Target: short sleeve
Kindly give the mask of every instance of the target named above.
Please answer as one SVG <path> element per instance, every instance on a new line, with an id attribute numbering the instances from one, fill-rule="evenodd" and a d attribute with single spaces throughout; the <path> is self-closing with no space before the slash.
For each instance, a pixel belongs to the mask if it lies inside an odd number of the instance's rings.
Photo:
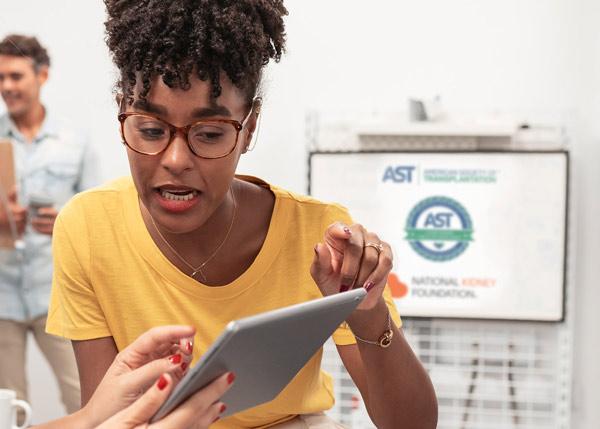
<path id="1" fill-rule="evenodd" d="M 340 205 L 336 204 L 332 204 L 328 206 L 322 221 L 322 232 L 331 224 L 338 221 L 350 225 L 354 223 L 347 209 Z M 347 324 L 344 323 L 333 333 L 332 337 L 336 345 L 346 345 L 355 344 L 356 342 L 355 338 Z M 402 322 L 394 302 L 389 286 L 386 285 L 383 296 L 393 321 L 399 329 L 402 325 Z"/>
<path id="2" fill-rule="evenodd" d="M 84 340 L 112 336 L 90 280 L 91 259 L 89 238 L 83 210 L 77 210 L 77 196 L 61 211 L 55 223 L 52 248 L 54 265 L 51 297 L 46 327 L 48 333 L 74 340 Z"/>

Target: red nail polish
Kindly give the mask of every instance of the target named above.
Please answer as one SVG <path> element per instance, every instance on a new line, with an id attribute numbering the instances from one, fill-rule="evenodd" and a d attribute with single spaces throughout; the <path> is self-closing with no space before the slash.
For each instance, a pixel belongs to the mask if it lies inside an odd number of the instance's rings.
<path id="1" fill-rule="evenodd" d="M 168 385 L 168 381 L 164 375 L 161 375 L 157 383 L 157 386 L 159 390 L 164 390 L 164 388 Z"/>
<path id="2" fill-rule="evenodd" d="M 349 290 L 350 288 L 350 286 L 348 285 L 341 285 L 340 290 L 340 292 L 345 292 Z"/>
<path id="3" fill-rule="evenodd" d="M 181 363 L 182 357 L 180 354 L 174 354 L 168 358 L 171 363 L 173 364 L 177 364 Z"/>
<path id="4" fill-rule="evenodd" d="M 367 282 L 364 286 L 364 287 L 368 293 L 374 286 L 374 283 L 371 281 Z"/>
<path id="5" fill-rule="evenodd" d="M 226 404 L 222 404 L 219 412 L 221 414 L 225 411 L 227 407 Z"/>
<path id="6" fill-rule="evenodd" d="M 182 371 L 185 371 L 188 365 L 187 362 L 183 361 L 185 362 L 182 362 L 181 367 Z"/>
<path id="7" fill-rule="evenodd" d="M 186 349 L 188 352 L 189 353 L 193 352 L 192 351 L 193 346 L 191 341 L 187 341 L 186 345 Z"/>
<path id="8" fill-rule="evenodd" d="M 234 373 L 232 372 L 230 372 L 227 377 L 227 382 L 228 384 L 232 384 L 236 377 Z"/>

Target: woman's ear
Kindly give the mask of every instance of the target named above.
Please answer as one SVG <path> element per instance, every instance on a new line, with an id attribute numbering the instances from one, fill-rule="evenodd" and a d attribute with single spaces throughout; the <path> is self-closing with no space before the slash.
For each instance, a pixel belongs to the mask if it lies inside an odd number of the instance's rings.
<path id="1" fill-rule="evenodd" d="M 256 97 L 253 102 L 252 112 L 248 120 L 246 127 L 246 137 L 244 140 L 244 148 L 242 154 L 252 150 L 254 148 L 260 127 L 260 114 L 262 106 L 262 98 Z"/>

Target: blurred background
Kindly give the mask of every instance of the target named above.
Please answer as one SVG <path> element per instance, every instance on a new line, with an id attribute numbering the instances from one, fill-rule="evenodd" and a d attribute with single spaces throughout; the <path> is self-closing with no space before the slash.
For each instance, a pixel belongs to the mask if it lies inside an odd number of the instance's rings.
<path id="1" fill-rule="evenodd" d="M 498 427 L 543 427 L 597 429 L 600 419 L 600 369 L 597 356 L 600 352 L 600 315 L 597 310 L 600 300 L 598 256 L 600 252 L 600 167 L 600 29 L 600 3 L 594 0 L 422 0 L 418 2 L 384 0 L 368 2 L 353 0 L 286 0 L 288 49 L 281 63 L 270 66 L 264 81 L 265 106 L 256 149 L 243 157 L 238 172 L 255 175 L 295 192 L 306 193 L 308 185 L 308 154 L 315 116 L 322 124 L 330 118 L 344 118 L 351 123 L 363 118 L 385 118 L 389 122 L 401 124 L 409 121 L 409 99 L 439 100 L 435 107 L 439 120 L 484 127 L 505 127 L 525 123 L 560 129 L 571 158 L 571 213 L 569 237 L 569 284 L 567 319 L 558 326 L 541 329 L 561 331 L 557 347 L 542 348 L 543 353 L 562 353 L 560 370 L 568 372 L 557 379 L 560 394 L 550 401 L 553 425 L 535 426 L 511 421 Z M 128 166 L 118 133 L 113 87 L 116 75 L 103 40 L 104 4 L 97 0 L 24 0 L 0 4 L 0 37 L 13 32 L 34 35 L 47 47 L 53 62 L 42 99 L 53 111 L 86 129 L 102 160 L 102 180 L 128 174 Z M 48 368 L 32 342 L 28 359 L 31 400 L 35 413 L 34 423 L 62 415 L 55 384 Z M 470 323 L 469 329 L 484 332 L 490 325 L 483 321 Z M 498 321 L 492 328 L 504 329 Z M 538 325 L 526 325 L 534 331 Z"/>

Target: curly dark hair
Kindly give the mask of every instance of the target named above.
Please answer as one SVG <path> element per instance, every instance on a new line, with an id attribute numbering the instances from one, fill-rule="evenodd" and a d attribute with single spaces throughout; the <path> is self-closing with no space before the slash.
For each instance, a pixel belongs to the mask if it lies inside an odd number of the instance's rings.
<path id="1" fill-rule="evenodd" d="M 0 43 L 0 55 L 14 56 L 30 58 L 34 64 L 34 68 L 37 72 L 41 66 L 50 66 L 50 59 L 46 49 L 43 47 L 35 37 L 16 34 L 12 34 L 5 37 Z"/>
<path id="2" fill-rule="evenodd" d="M 138 76 L 141 81 L 140 98 L 144 98 L 149 92 L 153 78 L 159 75 L 167 86 L 188 89 L 190 76 L 194 71 L 202 81 L 210 80 L 212 88 L 211 96 L 216 98 L 221 94 L 220 73 L 224 71 L 234 85 L 240 89 L 250 102 L 254 97 L 260 82 L 262 68 L 273 58 L 278 63 L 284 50 L 286 36 L 282 17 L 288 14 L 281 0 L 105 0 L 108 18 L 105 23 L 106 33 L 106 42 L 121 76 L 117 86 L 130 104 L 133 100 L 133 90 Z"/>

